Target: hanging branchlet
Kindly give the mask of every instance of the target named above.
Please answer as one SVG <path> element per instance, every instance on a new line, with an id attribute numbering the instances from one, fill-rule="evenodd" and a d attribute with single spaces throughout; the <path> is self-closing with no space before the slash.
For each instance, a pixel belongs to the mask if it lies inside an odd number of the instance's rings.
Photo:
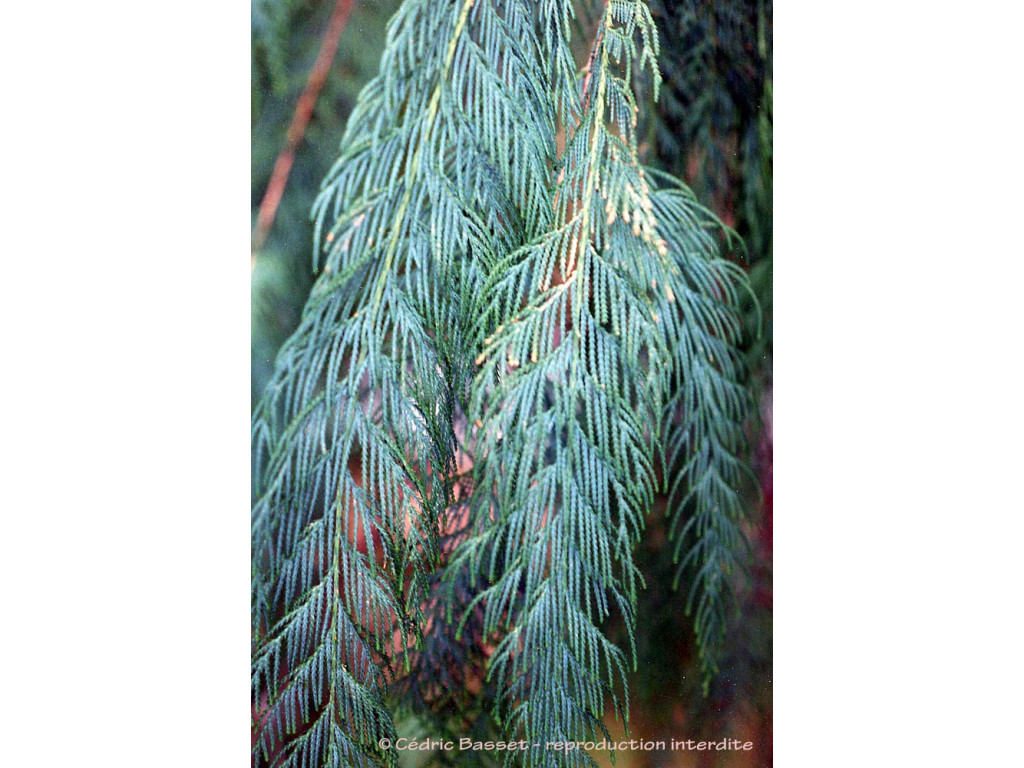
<path id="1" fill-rule="evenodd" d="M 602 720 L 608 698 L 627 717 L 625 687 L 630 661 L 604 634 L 603 625 L 613 615 L 624 622 L 632 636 L 637 587 L 643 583 L 632 557 L 655 493 L 655 457 L 670 348 L 659 328 L 653 288 L 673 268 L 653 210 L 649 187 L 637 160 L 632 72 L 638 67 L 655 67 L 657 40 L 643 2 L 608 2 L 573 106 L 560 114 L 575 116 L 557 168 L 555 228 L 514 252 L 512 261 L 485 284 L 480 302 L 502 308 L 497 328 L 486 338 L 474 391 L 473 411 L 479 424 L 475 534 L 458 552 L 460 559 L 474 562 L 487 582 L 478 599 L 486 608 L 486 629 L 505 635 L 492 656 L 489 676 L 506 695 L 502 711 L 505 733 L 534 743 L 570 738 L 586 739 L 605 732 Z M 582 751 L 558 754 L 528 752 L 521 757 L 525 765 L 592 765 L 590 756 Z M 549 40 L 555 59 L 570 43 L 567 29 L 561 39 Z"/>
<path id="2" fill-rule="evenodd" d="M 734 582 L 745 560 L 746 542 L 741 526 L 748 516 L 748 491 L 758 484 L 745 460 L 747 449 L 744 431 L 752 405 L 742 351 L 744 321 L 741 310 L 742 291 L 749 291 L 745 275 L 737 265 L 721 256 L 716 232 L 728 232 L 710 212 L 698 204 L 690 190 L 666 174 L 656 174 L 662 186 L 652 193 L 653 212 L 662 223 L 662 231 L 675 268 L 667 277 L 661 297 L 662 326 L 673 351 L 670 369 L 669 393 L 663 413 L 665 475 L 669 494 L 667 509 L 677 568 L 673 587 L 684 589 L 686 612 L 693 618 L 705 694 L 716 672 L 730 612 L 735 610 Z"/>

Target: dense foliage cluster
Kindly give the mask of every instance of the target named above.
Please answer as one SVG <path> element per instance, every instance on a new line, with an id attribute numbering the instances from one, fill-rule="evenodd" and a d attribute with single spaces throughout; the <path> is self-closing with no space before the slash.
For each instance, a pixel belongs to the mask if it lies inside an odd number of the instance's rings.
<path id="1" fill-rule="evenodd" d="M 565 0 L 405 0 L 389 24 L 380 68 L 353 105 L 339 154 L 313 204 L 316 278 L 292 336 L 281 347 L 253 416 L 253 698 L 256 758 L 274 765 L 389 765 L 397 754 L 380 747 L 406 715 L 430 726 L 432 735 L 489 735 L 542 743 L 600 737 L 609 701 L 627 718 L 627 680 L 636 663 L 637 603 L 645 581 L 637 557 L 649 519 L 665 509 L 673 585 L 691 618 L 705 692 L 718 668 L 734 606 L 733 583 L 743 564 L 750 489 L 758 485 L 747 464 L 750 395 L 745 350 L 751 292 L 746 273 L 724 254 L 736 238 L 676 176 L 648 165 L 644 131 L 664 116 L 650 110 L 661 80 L 659 31 L 645 0 L 612 0 L 592 6 Z M 507 755 L 524 766 L 591 765 L 588 753 L 535 750 Z M 267 71 L 277 78 L 286 64 L 267 53 Z"/>

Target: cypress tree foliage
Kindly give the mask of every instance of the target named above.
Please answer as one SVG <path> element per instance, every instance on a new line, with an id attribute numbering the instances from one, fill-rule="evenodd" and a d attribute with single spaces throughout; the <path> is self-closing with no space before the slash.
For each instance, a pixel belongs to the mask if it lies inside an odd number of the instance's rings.
<path id="1" fill-rule="evenodd" d="M 718 254 L 718 223 L 679 182 L 641 164 L 638 147 L 638 82 L 658 82 L 658 34 L 645 0 L 605 1 L 581 73 L 573 58 L 575 5 L 567 0 L 405 0 L 389 27 L 380 73 L 360 94 L 335 163 L 314 206 L 316 261 L 322 268 L 296 331 L 282 348 L 253 420 L 253 697 L 257 757 L 273 765 L 394 766 L 396 756 L 379 742 L 397 738 L 392 700 L 447 733 L 487 733 L 540 744 L 599 736 L 608 700 L 627 718 L 624 690 L 635 655 L 610 641 L 604 627 L 615 618 L 633 635 L 637 592 L 644 582 L 632 556 L 659 488 L 670 488 L 675 554 L 708 677 L 725 627 L 731 572 L 741 560 L 743 425 L 748 405 L 741 354 L 743 272 Z M 540 748 L 508 756 L 526 766 L 594 764 L 584 751 L 554 752 Z M 458 456 L 470 457 L 471 469 L 460 473 Z"/>
<path id="2" fill-rule="evenodd" d="M 687 178 L 700 199 L 731 223 L 742 236 L 749 262 L 752 296 L 722 294 L 733 311 L 743 314 L 747 328 L 764 328 L 745 349 L 756 388 L 771 383 L 772 176 L 771 167 L 772 134 L 771 0 L 684 0 L 677 2 L 650 1 L 664 43 L 663 84 L 657 104 L 650 98 L 645 130 L 649 157 L 669 173 Z M 717 392 L 703 404 L 698 391 L 688 390 L 689 404 L 678 413 L 699 413 L 708 406 L 716 412 L 693 422 L 694 438 L 722 456 L 703 466 L 707 452 L 697 452 L 687 470 L 685 460 L 689 457 L 681 428 L 671 435 L 677 439 L 673 494 L 669 498 L 670 519 L 679 545 L 693 554 L 698 545 L 724 572 L 737 568 L 738 538 L 732 524 L 744 516 L 746 496 L 735 492 L 747 467 L 729 459 L 741 457 L 746 449 L 741 428 L 746 408 L 737 400 L 746 395 L 733 384 L 743 379 L 741 361 L 723 353 L 735 348 L 739 335 L 730 328 L 726 348 L 714 350 L 711 377 Z M 687 603 L 698 612 L 698 650 L 706 681 L 717 662 L 704 649 L 720 647 L 725 627 L 717 623 L 721 611 L 710 611 L 702 622 L 699 606 L 712 607 L 717 589 L 701 575 L 697 560 L 688 560 L 681 575 L 690 586 Z M 728 268 L 724 262 L 696 259 L 690 269 L 722 270 Z M 723 514 L 715 524 L 703 510 L 720 510 Z M 704 521 L 711 525 L 713 536 L 698 535 Z M 737 369 L 723 377 L 713 371 L 721 366 Z M 717 601 L 732 602 L 731 590 L 724 591 Z M 723 286 L 736 283 L 711 276 Z M 724 336 L 715 330 L 713 344 Z M 677 398 L 685 391 L 674 387 Z M 687 345 L 694 350 L 695 337 Z"/>
<path id="3" fill-rule="evenodd" d="M 747 449 L 743 428 L 753 401 L 743 384 L 745 368 L 740 346 L 743 332 L 741 316 L 743 273 L 734 263 L 716 257 L 716 243 L 707 228 L 718 222 L 697 204 L 690 190 L 671 179 L 670 186 L 653 194 L 655 212 L 678 267 L 670 288 L 677 309 L 666 312 L 668 336 L 673 340 L 672 383 L 665 411 L 667 466 L 670 482 L 668 506 L 678 566 L 673 586 L 687 582 L 686 612 L 693 615 L 705 691 L 717 667 L 717 653 L 724 640 L 728 611 L 734 599 L 729 577 L 742 563 L 744 540 L 740 525 L 749 512 L 744 491 L 748 481 L 756 487 L 757 480 L 743 459 Z"/>
<path id="4" fill-rule="evenodd" d="M 658 281 L 670 271 L 664 244 L 654 239 L 656 232 L 635 147 L 635 108 L 628 67 L 654 63 L 653 25 L 643 3 L 608 3 L 590 54 L 590 69 L 577 122 L 569 125 L 565 151 L 557 164 L 554 227 L 491 268 L 480 300 L 494 315 L 480 356 L 472 409 L 480 429 L 476 463 L 478 512 L 474 536 L 460 550 L 460 557 L 475 558 L 490 585 L 479 594 L 487 606 L 487 629 L 504 635 L 490 662 L 500 690 L 506 691 L 504 728 L 532 743 L 573 740 L 601 729 L 605 698 L 627 674 L 624 654 L 603 636 L 599 625 L 616 609 L 632 625 L 638 574 L 631 557 L 655 490 L 654 462 L 657 414 L 666 351 L 653 308 Z M 590 758 L 570 752 L 565 764 L 583 764 Z M 527 757 L 527 764 L 543 764 L 550 759 L 539 753 Z"/>

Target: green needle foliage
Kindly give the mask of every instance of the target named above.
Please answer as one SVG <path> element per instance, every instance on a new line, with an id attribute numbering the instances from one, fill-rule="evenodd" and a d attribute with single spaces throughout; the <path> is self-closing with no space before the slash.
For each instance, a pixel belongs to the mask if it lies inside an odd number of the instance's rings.
<path id="1" fill-rule="evenodd" d="M 314 204 L 316 281 L 297 330 L 279 352 L 272 378 L 254 412 L 253 633 L 252 691 L 257 759 L 278 766 L 394 766 L 397 752 L 379 747 L 380 739 L 396 740 L 396 713 L 410 713 L 442 734 L 488 734 L 540 744 L 600 737 L 608 701 L 627 719 L 626 684 L 636 653 L 609 640 L 608 623 L 621 622 L 632 639 L 642 575 L 632 559 L 657 493 L 667 490 L 678 572 L 708 680 L 714 674 L 730 606 L 732 573 L 743 563 L 744 424 L 749 403 L 741 354 L 745 274 L 718 252 L 723 228 L 679 182 L 641 164 L 638 147 L 638 88 L 658 85 L 658 33 L 644 0 L 609 0 L 591 17 L 566 0 L 406 0 L 389 26 L 380 73 L 363 91 L 350 118 L 339 156 Z M 509 754 L 508 761 L 528 766 L 593 765 L 589 754 L 540 749 Z M 585 18 L 595 18 L 582 70 L 573 56 Z"/>
<path id="2" fill-rule="evenodd" d="M 742 383 L 746 373 L 739 347 L 742 337 L 740 286 L 745 284 L 744 274 L 734 263 L 716 257 L 716 242 L 710 231 L 720 226 L 710 213 L 700 207 L 689 190 L 668 176 L 669 186 L 652 194 L 653 206 L 677 268 L 669 285 L 674 306 L 665 312 L 667 337 L 672 340 L 673 357 L 670 391 L 664 411 L 668 475 L 670 482 L 668 505 L 678 567 L 674 587 L 683 579 L 689 584 L 685 610 L 693 616 L 706 694 L 711 676 L 718 671 L 716 653 L 725 638 L 725 623 L 733 598 L 728 576 L 742 564 L 743 534 L 739 526 L 749 512 L 742 488 L 758 482 L 743 459 L 747 449 L 743 428 L 753 401 Z"/>

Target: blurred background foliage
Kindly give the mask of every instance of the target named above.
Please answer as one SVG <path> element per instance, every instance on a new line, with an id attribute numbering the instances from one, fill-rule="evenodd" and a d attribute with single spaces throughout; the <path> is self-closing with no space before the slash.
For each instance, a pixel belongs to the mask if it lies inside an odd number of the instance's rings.
<path id="1" fill-rule="evenodd" d="M 649 89 L 641 152 L 646 161 L 682 178 L 693 188 L 699 200 L 742 236 L 747 253 L 737 255 L 750 272 L 761 314 L 751 299 L 749 359 L 752 381 L 760 403 L 760 420 L 750 426 L 756 468 L 761 484 L 757 512 L 747 531 L 751 546 L 750 573 L 737 583 L 741 606 L 729 633 L 727 656 L 707 698 L 702 693 L 690 621 L 683 613 L 684 595 L 671 590 L 673 563 L 665 556 L 666 527 L 659 507 L 651 517 L 637 563 L 648 581 L 638 607 L 637 647 L 638 669 L 630 683 L 630 736 L 652 740 L 738 738 L 755 742 L 753 752 L 640 752 L 619 755 L 617 764 L 626 768 L 664 766 L 771 766 L 771 631 L 772 451 L 771 446 L 772 248 L 772 0 L 648 0 L 661 35 L 662 88 L 656 103 Z M 254 404 L 270 377 L 278 348 L 296 326 L 313 281 L 311 207 L 322 179 L 335 159 L 346 120 L 362 86 L 376 73 L 384 45 L 386 26 L 401 0 L 348 0 L 348 14 L 336 53 L 295 152 L 294 163 L 272 222 L 252 254 L 251 399 Z M 334 0 L 253 0 L 251 62 L 251 199 L 253 227 L 298 104 L 337 6 Z M 420 764 L 431 756 L 406 753 L 406 765 Z M 621 725 L 608 718 L 612 735 L 624 733 Z M 410 722 L 410 733 L 425 730 L 422 723 Z"/>

